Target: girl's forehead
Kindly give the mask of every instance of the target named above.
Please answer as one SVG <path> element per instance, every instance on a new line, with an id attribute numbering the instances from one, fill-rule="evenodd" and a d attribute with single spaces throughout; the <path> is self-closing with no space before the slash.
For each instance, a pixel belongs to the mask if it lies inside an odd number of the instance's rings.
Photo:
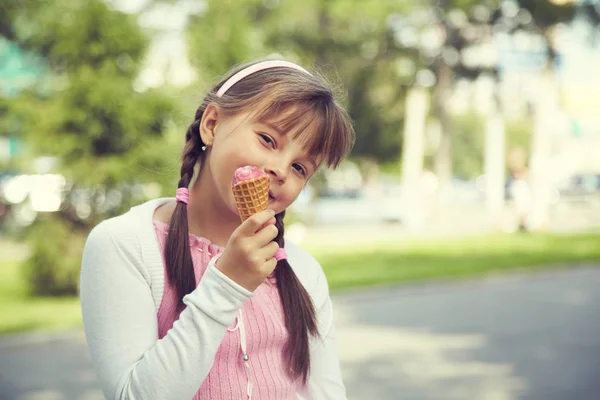
<path id="1" fill-rule="evenodd" d="M 320 135 L 323 125 L 322 116 L 314 107 L 310 106 L 294 105 L 282 109 L 270 108 L 259 110 L 253 114 L 251 118 L 255 122 L 261 123 L 270 127 L 282 135 L 291 136 L 294 140 L 299 140 L 308 145 Z"/>
<path id="2" fill-rule="evenodd" d="M 309 156 L 314 157 L 320 156 L 321 150 L 321 124 L 318 118 L 312 118 L 309 116 L 304 116 L 291 122 L 283 120 L 260 120 L 256 121 L 274 130 L 280 135 L 285 137 L 301 146 Z"/>

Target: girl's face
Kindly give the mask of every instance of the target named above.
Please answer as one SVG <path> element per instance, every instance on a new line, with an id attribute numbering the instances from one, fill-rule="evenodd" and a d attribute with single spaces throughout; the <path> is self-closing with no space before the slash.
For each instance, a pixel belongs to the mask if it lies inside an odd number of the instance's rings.
<path id="1" fill-rule="evenodd" d="M 305 135 L 316 134 L 316 132 L 304 132 L 296 138 L 296 132 L 280 132 L 271 124 L 267 122 L 252 121 L 248 112 L 229 117 L 219 113 L 217 107 L 209 106 L 204 114 L 200 129 L 203 140 L 209 147 L 203 173 L 203 179 L 212 179 L 213 200 L 223 202 L 226 208 L 237 215 L 234 197 L 231 189 L 234 172 L 237 168 L 247 165 L 253 165 L 264 171 L 270 178 L 269 208 L 279 213 L 291 205 L 318 167 L 320 160 L 309 155 L 302 139 Z"/>

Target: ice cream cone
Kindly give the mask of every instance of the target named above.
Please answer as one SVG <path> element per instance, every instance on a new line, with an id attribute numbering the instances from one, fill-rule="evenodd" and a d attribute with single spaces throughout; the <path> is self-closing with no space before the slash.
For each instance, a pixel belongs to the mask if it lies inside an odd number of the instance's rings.
<path id="1" fill-rule="evenodd" d="M 270 184 L 270 180 L 268 176 L 264 175 L 256 178 L 241 181 L 232 186 L 233 192 L 237 206 L 238 212 L 243 222 L 252 215 L 256 213 L 267 209 Z"/>

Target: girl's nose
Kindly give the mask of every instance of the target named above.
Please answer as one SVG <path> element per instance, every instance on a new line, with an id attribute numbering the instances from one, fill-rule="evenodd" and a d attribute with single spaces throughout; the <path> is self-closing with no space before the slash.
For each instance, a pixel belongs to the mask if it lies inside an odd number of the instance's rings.
<path id="1" fill-rule="evenodd" d="M 287 176 L 287 170 L 285 167 L 272 163 L 272 164 L 266 167 L 266 170 L 267 174 L 273 177 L 278 180 L 278 181 L 283 182 L 286 180 Z"/>

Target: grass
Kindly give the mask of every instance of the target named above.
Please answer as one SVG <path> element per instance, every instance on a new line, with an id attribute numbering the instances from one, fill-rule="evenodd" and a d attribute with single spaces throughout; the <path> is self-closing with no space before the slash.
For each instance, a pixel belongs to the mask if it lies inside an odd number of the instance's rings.
<path id="1" fill-rule="evenodd" d="M 338 246 L 313 245 L 307 248 L 321 263 L 326 273 L 331 288 L 335 289 L 437 279 L 455 279 L 508 271 L 563 267 L 588 262 L 600 262 L 600 232 L 567 236 L 544 234 L 522 235 L 492 235 L 455 239 L 402 240 L 393 242 L 366 243 L 362 245 Z M 82 325 L 78 298 L 34 298 L 28 295 L 26 283 L 21 276 L 19 262 L 0 262 L 0 334 L 36 330 L 61 330 L 78 327 Z"/>
<path id="2" fill-rule="evenodd" d="M 390 242 L 371 243 L 360 246 L 353 245 L 351 250 L 339 248 L 329 249 L 314 246 L 308 249 L 321 263 L 327 276 L 331 289 L 337 289 L 412 281 L 421 281 L 433 279 L 455 279 L 463 277 L 481 276 L 499 272 L 515 270 L 565 267 L 573 264 L 589 262 L 600 262 L 600 233 L 591 233 L 570 236 L 545 234 L 489 235 L 469 238 Z"/>
<path id="3" fill-rule="evenodd" d="M 7 262 L 3 261 L 0 265 L 0 334 L 12 333 L 16 332 L 45 330 L 46 331 L 67 329 L 82 326 L 79 301 L 78 297 L 58 298 L 39 298 L 33 297 L 28 294 L 26 282 L 22 277 L 20 269 L 21 263 L 16 261 Z"/>

